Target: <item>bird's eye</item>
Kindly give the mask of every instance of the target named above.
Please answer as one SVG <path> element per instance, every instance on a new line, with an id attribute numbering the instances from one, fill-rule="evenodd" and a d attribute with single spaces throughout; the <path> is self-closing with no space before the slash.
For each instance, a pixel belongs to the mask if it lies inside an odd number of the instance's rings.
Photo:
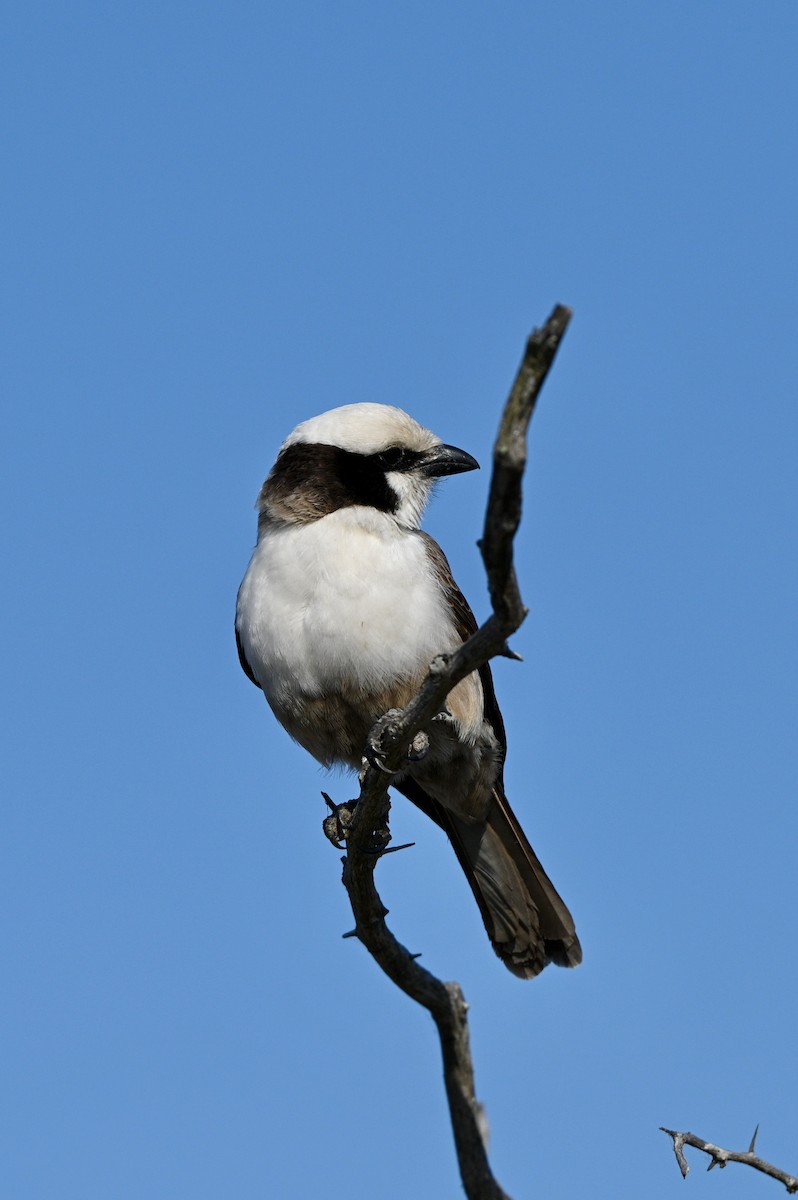
<path id="1" fill-rule="evenodd" d="M 393 470 L 401 467 L 405 458 L 405 451 L 399 447 L 390 447 L 379 455 L 379 460 L 384 469 L 389 470 Z"/>

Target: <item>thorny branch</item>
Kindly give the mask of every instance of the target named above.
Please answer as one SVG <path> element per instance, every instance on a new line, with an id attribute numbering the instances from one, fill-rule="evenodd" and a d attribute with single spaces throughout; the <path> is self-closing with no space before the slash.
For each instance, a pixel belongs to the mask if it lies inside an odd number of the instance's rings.
<path id="1" fill-rule="evenodd" d="M 510 655 L 506 640 L 519 628 L 526 615 L 513 567 L 512 543 L 521 518 L 521 484 L 526 461 L 526 432 L 542 386 L 571 317 L 570 309 L 557 305 L 543 328 L 532 332 L 503 413 L 494 452 L 493 471 L 481 549 L 494 612 L 458 651 L 436 658 L 418 694 L 403 711 L 387 713 L 372 730 L 370 741 L 386 771 L 370 765 L 363 776 L 360 796 L 347 833 L 343 877 L 357 925 L 351 934 L 361 941 L 392 981 L 431 1013 L 438 1030 L 442 1052 L 445 1082 L 462 1184 L 469 1200 L 510 1200 L 493 1176 L 487 1157 L 484 1116 L 476 1097 L 464 995 L 456 982 L 443 983 L 423 967 L 393 936 L 385 924 L 386 910 L 375 888 L 373 873 L 379 854 L 374 852 L 374 831 L 385 830 L 390 806 L 387 789 L 391 774 L 400 769 L 413 738 L 439 713 L 455 684 L 496 655 Z"/>
<path id="2" fill-rule="evenodd" d="M 723 1168 L 730 1162 L 743 1163 L 783 1183 L 790 1194 L 798 1193 L 798 1178 L 776 1167 L 757 1156 L 754 1151 L 759 1125 L 754 1132 L 748 1151 L 742 1152 L 729 1151 L 704 1140 L 689 1132 L 679 1132 L 659 1127 L 673 1139 L 673 1147 L 682 1175 L 685 1179 L 690 1169 L 683 1151 L 685 1145 L 699 1149 L 710 1156 L 710 1162 L 706 1170 L 710 1170 L 717 1166 Z"/>

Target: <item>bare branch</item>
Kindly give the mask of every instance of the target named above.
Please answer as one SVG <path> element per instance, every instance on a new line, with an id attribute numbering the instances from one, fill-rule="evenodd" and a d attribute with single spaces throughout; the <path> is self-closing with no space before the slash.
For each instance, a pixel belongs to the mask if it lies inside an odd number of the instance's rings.
<path id="1" fill-rule="evenodd" d="M 710 1156 L 710 1162 L 706 1170 L 710 1170 L 717 1166 L 723 1168 L 730 1162 L 738 1162 L 749 1166 L 783 1183 L 790 1194 L 798 1193 L 798 1178 L 776 1167 L 762 1159 L 753 1152 L 759 1127 L 757 1124 L 748 1151 L 742 1152 L 729 1151 L 704 1140 L 689 1132 L 679 1132 L 659 1127 L 672 1138 L 674 1150 L 683 1178 L 687 1176 L 690 1169 L 683 1151 L 685 1145 L 699 1149 Z"/>
<path id="2" fill-rule="evenodd" d="M 476 1097 L 467 1021 L 467 1006 L 458 983 L 443 983 L 423 967 L 409 951 L 397 941 L 384 923 L 387 912 L 374 885 L 373 870 L 387 842 L 387 824 L 390 807 L 387 789 L 393 774 L 403 766 L 409 747 L 418 733 L 436 717 L 455 684 L 498 654 L 513 656 L 506 643 L 526 617 L 513 566 L 512 543 L 521 518 L 521 483 L 526 462 L 526 433 L 539 393 L 571 315 L 570 310 L 557 305 L 544 327 L 531 335 L 504 411 L 494 451 L 493 472 L 481 550 L 487 573 L 493 613 L 477 632 L 454 653 L 437 657 L 419 693 L 403 711 L 387 713 L 373 729 L 369 739 L 372 763 L 363 776 L 359 800 L 353 814 L 346 806 L 346 831 L 335 825 L 336 836 L 346 840 L 343 877 L 357 926 L 350 936 L 357 936 L 394 983 L 431 1013 L 438 1030 L 442 1052 L 445 1083 L 462 1183 L 469 1200 L 510 1200 L 493 1176 L 487 1157 L 484 1115 Z M 337 820 L 337 809 L 327 823 Z"/>
<path id="3" fill-rule="evenodd" d="M 512 544 L 521 519 L 522 501 L 522 479 L 526 464 L 526 442 L 527 430 L 542 386 L 571 317 L 571 311 L 563 306 L 556 306 L 544 328 L 532 332 L 503 413 L 494 450 L 494 463 L 484 533 L 480 546 L 487 574 L 492 605 L 496 616 L 517 628 L 526 614 L 521 599 L 512 560 Z"/>

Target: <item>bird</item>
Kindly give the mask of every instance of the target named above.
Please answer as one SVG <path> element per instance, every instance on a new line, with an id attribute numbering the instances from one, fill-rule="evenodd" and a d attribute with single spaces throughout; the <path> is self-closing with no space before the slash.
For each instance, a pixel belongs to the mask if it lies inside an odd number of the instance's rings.
<path id="1" fill-rule="evenodd" d="M 241 665 L 287 732 L 323 766 L 361 767 L 370 730 L 387 710 L 403 708 L 417 692 L 435 656 L 456 650 L 477 628 L 476 618 L 454 579 L 443 550 L 419 525 L 434 485 L 442 478 L 479 468 L 471 454 L 445 442 L 397 406 L 362 401 L 337 407 L 301 422 L 285 440 L 257 497 L 258 539 L 237 596 L 235 631 Z M 532 979 L 549 963 L 575 967 L 583 957 L 572 916 L 542 867 L 505 795 L 503 777 L 507 739 L 488 664 L 458 682 L 447 697 L 445 712 L 427 728 L 426 753 L 410 756 L 391 784 L 446 832 L 475 898 L 494 952 L 515 976 Z"/>

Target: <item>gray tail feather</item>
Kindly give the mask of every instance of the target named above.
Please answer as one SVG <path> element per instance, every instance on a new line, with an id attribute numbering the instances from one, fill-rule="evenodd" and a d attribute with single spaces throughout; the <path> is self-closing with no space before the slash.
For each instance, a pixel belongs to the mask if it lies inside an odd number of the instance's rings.
<path id="1" fill-rule="evenodd" d="M 494 797 L 486 824 L 470 824 L 446 812 L 446 829 L 478 904 L 494 950 L 511 972 L 522 978 L 533 978 L 550 962 L 566 967 L 576 966 L 582 961 L 582 952 L 571 915 L 537 858 L 503 794 L 494 790 Z"/>
<path id="2" fill-rule="evenodd" d="M 582 961 L 582 953 L 572 917 L 531 847 L 503 792 L 495 788 L 486 823 L 470 823 L 457 817 L 431 798 L 417 782 L 406 777 L 395 786 L 442 828 L 449 838 L 475 897 L 494 950 L 511 972 L 521 978 L 533 978 L 550 962 L 572 968 Z"/>

